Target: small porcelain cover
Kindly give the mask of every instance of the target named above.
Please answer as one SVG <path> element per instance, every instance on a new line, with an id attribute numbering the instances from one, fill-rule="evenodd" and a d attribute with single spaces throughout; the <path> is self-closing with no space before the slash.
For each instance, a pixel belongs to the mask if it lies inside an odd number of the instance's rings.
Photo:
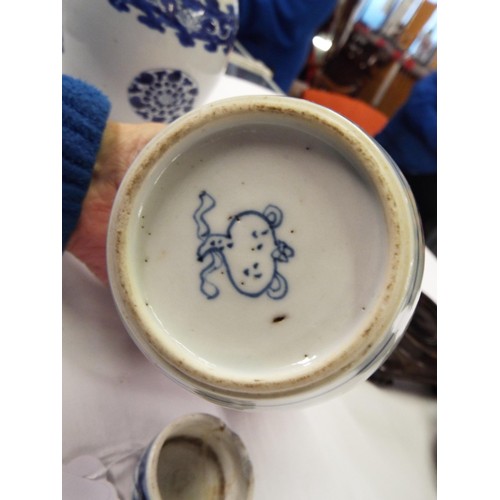
<path id="1" fill-rule="evenodd" d="M 253 469 L 247 452 L 241 439 L 218 418 L 207 414 L 192 414 L 177 419 L 165 428 L 150 445 L 142 458 L 137 471 L 135 499 L 162 500 L 173 498 L 181 500 L 196 499 L 217 500 L 250 500 L 253 495 Z"/>

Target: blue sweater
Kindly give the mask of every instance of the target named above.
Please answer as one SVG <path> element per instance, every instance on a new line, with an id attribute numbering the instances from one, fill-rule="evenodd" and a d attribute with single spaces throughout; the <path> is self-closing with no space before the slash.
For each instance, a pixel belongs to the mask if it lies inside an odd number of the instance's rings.
<path id="1" fill-rule="evenodd" d="M 93 169 L 111 106 L 110 101 L 97 89 L 79 80 L 63 75 L 62 80 L 62 248 L 65 249 L 68 240 L 75 228 L 79 218 L 83 201 L 89 186 Z"/>
<path id="2" fill-rule="evenodd" d="M 239 28 L 237 38 L 253 57 L 265 63 L 274 72 L 274 81 L 284 92 L 288 92 L 292 83 L 297 77 L 305 64 L 311 48 L 311 41 L 317 30 L 327 21 L 334 11 L 337 0 L 239 0 Z"/>
<path id="3" fill-rule="evenodd" d="M 416 82 L 406 103 L 399 109 L 386 126 L 375 138 L 394 160 L 405 174 L 416 175 L 435 175 L 437 171 L 437 71 Z"/>

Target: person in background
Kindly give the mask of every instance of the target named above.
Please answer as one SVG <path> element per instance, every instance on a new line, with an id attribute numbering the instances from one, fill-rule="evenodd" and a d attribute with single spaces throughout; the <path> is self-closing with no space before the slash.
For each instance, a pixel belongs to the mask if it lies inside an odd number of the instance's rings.
<path id="1" fill-rule="evenodd" d="M 273 71 L 275 83 L 282 89 L 284 93 L 288 93 L 293 82 L 297 77 L 304 66 L 310 53 L 312 39 L 318 29 L 332 16 L 337 0 L 239 0 L 239 27 L 237 39 L 252 56 L 265 64 Z"/>
<path id="2" fill-rule="evenodd" d="M 128 168 L 138 153 L 164 126 L 158 123 L 124 124 L 108 120 L 111 107 L 109 99 L 98 89 L 82 81 L 63 75 L 62 80 L 62 249 L 71 252 L 78 258 L 103 282 L 107 282 L 106 263 L 106 236 L 112 204 L 121 181 Z"/>
<path id="3" fill-rule="evenodd" d="M 413 87 L 408 99 L 394 115 L 380 133 L 375 136 L 376 141 L 386 150 L 400 168 L 413 191 L 422 220 L 426 242 L 436 255 L 437 229 L 437 72 L 435 71 L 417 82 Z"/>

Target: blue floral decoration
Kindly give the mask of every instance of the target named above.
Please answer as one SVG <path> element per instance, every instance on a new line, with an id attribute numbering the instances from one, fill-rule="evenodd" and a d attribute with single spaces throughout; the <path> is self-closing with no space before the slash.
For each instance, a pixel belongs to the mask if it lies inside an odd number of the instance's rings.
<path id="1" fill-rule="evenodd" d="M 142 72 L 134 78 L 128 89 L 128 99 L 135 112 L 146 121 L 161 122 L 171 122 L 192 109 L 198 92 L 198 86 L 190 76 L 178 69 L 156 69 Z"/>
<path id="2" fill-rule="evenodd" d="M 116 10 L 123 12 L 131 12 L 131 7 L 141 12 L 136 19 L 149 28 L 164 33 L 167 27 L 175 30 L 180 43 L 186 47 L 195 46 L 196 39 L 204 42 L 204 48 L 209 52 L 216 52 L 221 45 L 224 53 L 228 53 L 234 43 L 238 27 L 238 17 L 233 5 L 227 5 L 227 12 L 221 11 L 218 0 L 107 0 Z"/>

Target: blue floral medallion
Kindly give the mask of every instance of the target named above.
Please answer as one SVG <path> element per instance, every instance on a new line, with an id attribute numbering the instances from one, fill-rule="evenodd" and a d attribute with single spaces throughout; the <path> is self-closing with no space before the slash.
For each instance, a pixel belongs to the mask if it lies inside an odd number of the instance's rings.
<path id="1" fill-rule="evenodd" d="M 238 16 L 233 5 L 227 5 L 227 11 L 223 12 L 220 8 L 218 0 L 108 0 L 113 7 L 122 12 L 131 12 L 131 7 L 140 12 L 137 18 L 139 22 L 152 29 L 165 34 L 167 28 L 175 30 L 179 42 L 186 47 L 194 47 L 197 40 L 204 42 L 204 48 L 209 52 L 216 52 L 220 46 L 226 54 L 233 46 L 238 27 Z"/>
<path id="2" fill-rule="evenodd" d="M 194 80 L 187 74 L 177 69 L 156 69 L 142 72 L 134 78 L 128 89 L 128 101 L 136 113 L 146 121 L 161 122 L 171 122 L 192 109 L 198 92 L 198 87 Z"/>

